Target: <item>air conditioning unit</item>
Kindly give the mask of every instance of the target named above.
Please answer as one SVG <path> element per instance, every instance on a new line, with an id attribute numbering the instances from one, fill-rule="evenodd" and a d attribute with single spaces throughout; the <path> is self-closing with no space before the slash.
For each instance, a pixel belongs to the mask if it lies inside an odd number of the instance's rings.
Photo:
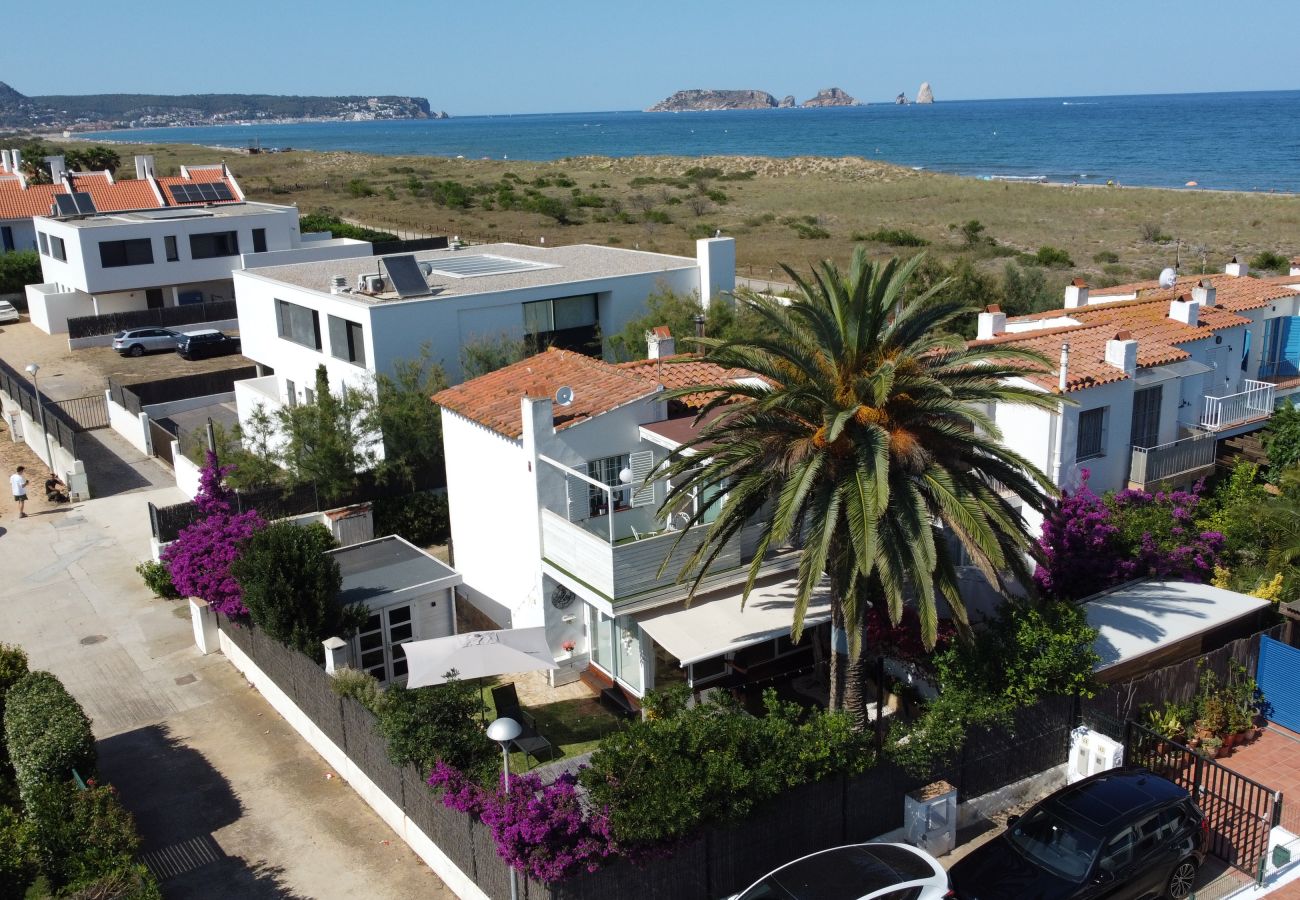
<path id="1" fill-rule="evenodd" d="M 1098 773 L 1120 767 L 1123 763 L 1124 749 L 1122 743 L 1108 736 L 1084 726 L 1072 729 L 1067 767 L 1067 783 L 1073 783 Z"/>
<path id="2" fill-rule="evenodd" d="M 910 792 L 905 796 L 904 831 L 906 841 L 936 857 L 947 855 L 954 849 L 957 827 L 957 789 L 946 781 L 938 781 Z"/>
<path id="3" fill-rule="evenodd" d="M 366 277 L 366 289 L 373 293 L 377 293 L 382 292 L 385 288 L 385 281 L 383 277 L 378 275 L 370 275 Z"/>

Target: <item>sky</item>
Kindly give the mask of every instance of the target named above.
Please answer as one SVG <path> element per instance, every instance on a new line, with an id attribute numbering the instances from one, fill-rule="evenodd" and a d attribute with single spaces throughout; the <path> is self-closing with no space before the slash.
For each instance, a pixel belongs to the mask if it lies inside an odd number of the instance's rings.
<path id="1" fill-rule="evenodd" d="M 164 6 L 64 0 L 57 18 L 103 49 L 89 54 L 56 53 L 49 40 L 22 40 L 16 27 L 0 38 L 0 79 L 24 94 L 146 93 L 395 94 L 427 97 L 434 109 L 460 115 L 640 109 L 685 88 L 750 88 L 807 100 L 823 87 L 838 86 L 862 101 L 882 101 L 904 92 L 911 98 L 925 80 L 941 100 L 1299 89 L 1293 45 L 1294 0 L 1251 2 L 1120 0 L 936 0 L 906 3 L 871 0 L 582 2 L 375 0 L 361 3 L 336 0 L 225 0 L 216 6 L 189 0 Z"/>

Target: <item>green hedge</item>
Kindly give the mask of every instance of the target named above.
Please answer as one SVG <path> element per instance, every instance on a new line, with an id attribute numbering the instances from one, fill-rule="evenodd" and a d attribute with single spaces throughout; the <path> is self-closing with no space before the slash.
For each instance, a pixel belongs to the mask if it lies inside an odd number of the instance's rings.
<path id="1" fill-rule="evenodd" d="M 441 493 L 420 492 L 404 496 L 377 499 L 373 502 L 374 530 L 376 536 L 395 534 L 420 547 L 446 543 L 450 535 L 449 509 L 446 495 Z"/>
<path id="2" fill-rule="evenodd" d="M 28 817 L 33 829 L 35 854 L 41 872 L 55 888 L 69 887 L 69 893 L 101 882 L 134 881 L 133 860 L 141 845 L 133 817 L 123 806 L 111 786 L 99 785 L 82 790 L 70 782 L 43 785 L 36 790 L 35 810 L 29 808 Z M 141 897 L 158 896 L 151 876 L 144 872 L 141 883 L 131 885 L 127 892 L 108 895 L 115 897 Z"/>
<path id="3" fill-rule="evenodd" d="M 90 721 L 78 703 L 55 676 L 49 672 L 35 671 L 23 676 L 7 693 L 4 723 L 5 739 L 16 776 L 20 796 L 29 816 L 34 814 L 33 806 L 43 786 L 70 781 L 74 767 L 83 778 L 93 776 L 96 765 L 96 749 Z"/>

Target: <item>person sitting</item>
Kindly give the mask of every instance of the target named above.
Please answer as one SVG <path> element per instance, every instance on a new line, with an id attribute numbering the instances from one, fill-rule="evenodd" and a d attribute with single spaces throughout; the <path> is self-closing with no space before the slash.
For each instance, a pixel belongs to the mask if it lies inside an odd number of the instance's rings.
<path id="1" fill-rule="evenodd" d="M 52 473 L 50 473 L 44 483 L 47 502 L 58 503 L 69 502 L 69 496 L 66 485 Z"/>

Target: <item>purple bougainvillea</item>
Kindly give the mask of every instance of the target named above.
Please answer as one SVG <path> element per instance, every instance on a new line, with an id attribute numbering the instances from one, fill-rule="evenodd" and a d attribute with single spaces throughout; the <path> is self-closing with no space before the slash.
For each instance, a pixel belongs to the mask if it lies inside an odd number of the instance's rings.
<path id="1" fill-rule="evenodd" d="M 230 491 L 221 482 L 232 467 L 218 467 L 216 456 L 210 452 L 200 476 L 200 489 L 193 502 L 208 516 L 184 528 L 161 555 L 162 562 L 168 567 L 173 584 L 181 594 L 205 600 L 218 612 L 233 618 L 246 615 L 238 584 L 230 574 L 230 565 L 237 555 L 240 543 L 265 526 L 265 522 L 255 510 L 233 514 Z"/>
<path id="2" fill-rule="evenodd" d="M 1044 560 L 1035 573 L 1036 584 L 1049 596 L 1075 600 L 1128 580 L 1149 577 L 1199 582 L 1208 581 L 1224 549 L 1224 535 L 1214 531 L 1201 531 L 1196 527 L 1195 516 L 1204 485 L 1199 481 L 1191 491 L 1149 492 L 1130 489 L 1100 498 L 1087 487 L 1089 472 L 1084 469 L 1080 488 L 1074 492 L 1066 491 L 1044 519 L 1039 545 Z"/>
<path id="3" fill-rule="evenodd" d="M 576 776 L 566 773 L 550 784 L 544 785 L 536 774 L 522 774 L 512 777 L 509 795 L 500 786 L 493 791 L 482 788 L 453 766 L 439 761 L 427 781 L 432 787 L 442 790 L 445 806 L 479 817 L 490 830 L 502 858 L 512 867 L 547 883 L 561 881 L 582 871 L 595 872 L 608 857 L 618 854 L 618 848 L 610 832 L 607 816 L 585 812 L 578 794 Z"/>

